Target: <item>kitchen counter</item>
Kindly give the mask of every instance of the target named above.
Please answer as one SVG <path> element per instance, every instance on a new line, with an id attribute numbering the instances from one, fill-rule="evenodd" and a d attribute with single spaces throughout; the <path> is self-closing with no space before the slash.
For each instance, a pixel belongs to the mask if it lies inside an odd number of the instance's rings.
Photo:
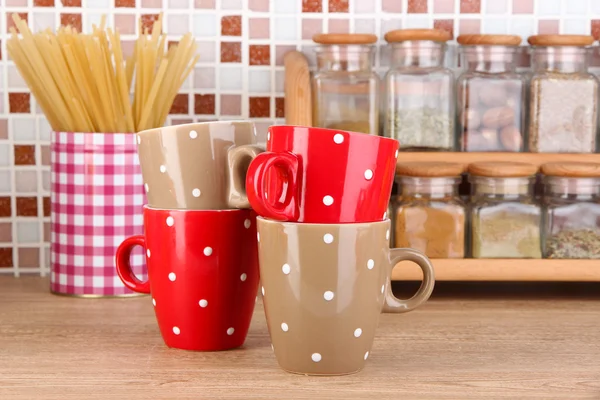
<path id="1" fill-rule="evenodd" d="M 600 399 L 600 286 L 596 284 L 528 286 L 511 285 L 507 286 L 440 284 L 431 300 L 416 311 L 402 315 L 382 314 L 373 349 L 365 369 L 358 374 L 340 377 L 308 377 L 290 374 L 279 369 L 272 352 L 262 307 L 259 299 L 246 343 L 242 349 L 215 353 L 197 353 L 166 348 L 160 336 L 149 297 L 117 299 L 79 299 L 49 294 L 47 279 L 27 276 L 19 278 L 0 276 L 0 400 L 21 399 L 222 399 L 226 398 L 269 399 L 494 399 L 561 399 Z"/>

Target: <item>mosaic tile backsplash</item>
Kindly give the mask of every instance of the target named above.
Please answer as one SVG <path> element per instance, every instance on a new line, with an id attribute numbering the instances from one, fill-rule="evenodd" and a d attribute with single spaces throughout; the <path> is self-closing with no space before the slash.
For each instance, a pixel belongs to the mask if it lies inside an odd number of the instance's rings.
<path id="1" fill-rule="evenodd" d="M 124 48 L 130 51 L 137 31 L 137 21 L 140 16 L 149 25 L 158 13 L 164 12 L 165 30 L 173 41 L 190 30 L 199 44 L 200 61 L 173 104 L 169 123 L 175 124 L 218 119 L 255 119 L 263 136 L 269 124 L 283 122 L 283 55 L 291 49 L 302 49 L 313 63 L 311 36 L 320 32 L 349 32 L 382 34 L 391 29 L 436 27 L 450 31 L 455 36 L 464 33 L 514 33 L 524 37 L 536 33 L 554 33 L 591 34 L 600 37 L 600 0 L 0 0 L 0 273 L 19 275 L 23 273 L 47 274 L 49 269 L 50 205 L 50 128 L 6 52 L 7 33 L 12 24 L 11 14 L 18 13 L 35 30 L 57 27 L 60 23 L 72 25 L 86 32 L 104 16 L 122 33 Z M 380 47 L 375 67 L 382 73 L 387 65 L 385 52 Z"/>

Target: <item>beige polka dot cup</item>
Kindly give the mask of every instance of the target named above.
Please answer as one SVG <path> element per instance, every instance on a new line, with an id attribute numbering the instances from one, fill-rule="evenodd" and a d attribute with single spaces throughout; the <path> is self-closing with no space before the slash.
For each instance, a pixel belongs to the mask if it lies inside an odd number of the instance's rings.
<path id="1" fill-rule="evenodd" d="M 389 249 L 390 221 L 349 224 L 315 224 L 280 222 L 257 217 L 259 265 L 265 311 L 274 352 L 280 367 L 289 372 L 311 375 L 341 375 L 355 373 L 362 369 L 370 354 L 380 313 L 383 311 L 401 313 L 413 310 L 428 299 L 434 287 L 434 270 L 428 258 L 414 249 Z M 407 301 L 394 297 L 391 288 L 391 271 L 396 264 L 404 260 L 415 262 L 423 271 L 424 280 L 417 293 Z"/>
<path id="2" fill-rule="evenodd" d="M 256 145 L 256 130 L 253 123 L 242 121 L 221 121 L 171 126 L 138 132 L 138 150 L 144 183 L 149 206 L 167 209 L 214 210 L 244 208 L 250 208 L 245 189 L 245 182 L 247 170 L 250 161 L 265 149 Z"/>

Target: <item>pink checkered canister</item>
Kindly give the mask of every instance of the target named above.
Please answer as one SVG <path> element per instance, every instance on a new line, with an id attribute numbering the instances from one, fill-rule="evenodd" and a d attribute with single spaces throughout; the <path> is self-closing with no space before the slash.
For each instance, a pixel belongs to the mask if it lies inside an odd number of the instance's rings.
<path id="1" fill-rule="evenodd" d="M 131 133 L 87 133 L 53 132 L 51 143 L 51 292 L 58 294 L 81 296 L 123 296 L 135 294 L 123 285 L 116 272 L 115 263 L 116 249 L 123 240 L 132 235 L 143 234 L 143 206 L 146 201 L 142 175 L 137 152 L 136 135 Z M 145 259 L 142 249 L 132 255 L 131 264 L 137 277 L 146 277 Z"/>

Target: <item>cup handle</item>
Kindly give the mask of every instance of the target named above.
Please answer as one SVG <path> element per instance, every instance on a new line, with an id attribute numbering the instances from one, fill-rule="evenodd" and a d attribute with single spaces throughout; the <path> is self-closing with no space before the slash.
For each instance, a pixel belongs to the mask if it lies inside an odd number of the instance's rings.
<path id="1" fill-rule="evenodd" d="M 301 178 L 299 166 L 299 159 L 294 154 L 287 152 L 277 153 L 269 152 L 265 152 L 256 156 L 249 166 L 246 181 L 247 196 L 250 204 L 257 214 L 263 216 L 276 220 L 283 221 L 295 221 L 299 219 L 298 192 L 300 186 Z M 268 170 L 273 167 L 283 170 L 287 173 L 288 180 L 286 189 L 284 202 L 269 203 L 265 197 L 265 177 Z"/>
<path id="2" fill-rule="evenodd" d="M 150 294 L 150 284 L 148 280 L 142 281 L 136 277 L 131 268 L 130 261 L 130 256 L 133 249 L 136 245 L 146 248 L 144 235 L 137 235 L 125 239 L 119 246 L 116 252 L 116 267 L 118 275 L 126 287 L 138 293 Z"/>
<path id="3" fill-rule="evenodd" d="M 229 207 L 241 209 L 250 208 L 250 204 L 247 196 L 245 184 L 246 181 L 247 169 L 242 171 L 245 162 L 251 161 L 258 155 L 264 151 L 261 147 L 254 145 L 233 146 L 228 152 L 228 184 L 227 203 Z"/>
<path id="4" fill-rule="evenodd" d="M 423 280 L 419 289 L 414 296 L 408 299 L 404 300 L 396 298 L 393 294 L 391 286 L 391 271 L 390 274 L 390 281 L 387 287 L 383 312 L 396 313 L 402 313 L 412 311 L 426 301 L 432 293 L 435 282 L 433 265 L 429 259 L 422 253 L 414 249 L 402 248 L 390 249 L 390 267 L 392 271 L 399 261 L 411 261 L 417 264 L 422 269 L 423 275 Z"/>

